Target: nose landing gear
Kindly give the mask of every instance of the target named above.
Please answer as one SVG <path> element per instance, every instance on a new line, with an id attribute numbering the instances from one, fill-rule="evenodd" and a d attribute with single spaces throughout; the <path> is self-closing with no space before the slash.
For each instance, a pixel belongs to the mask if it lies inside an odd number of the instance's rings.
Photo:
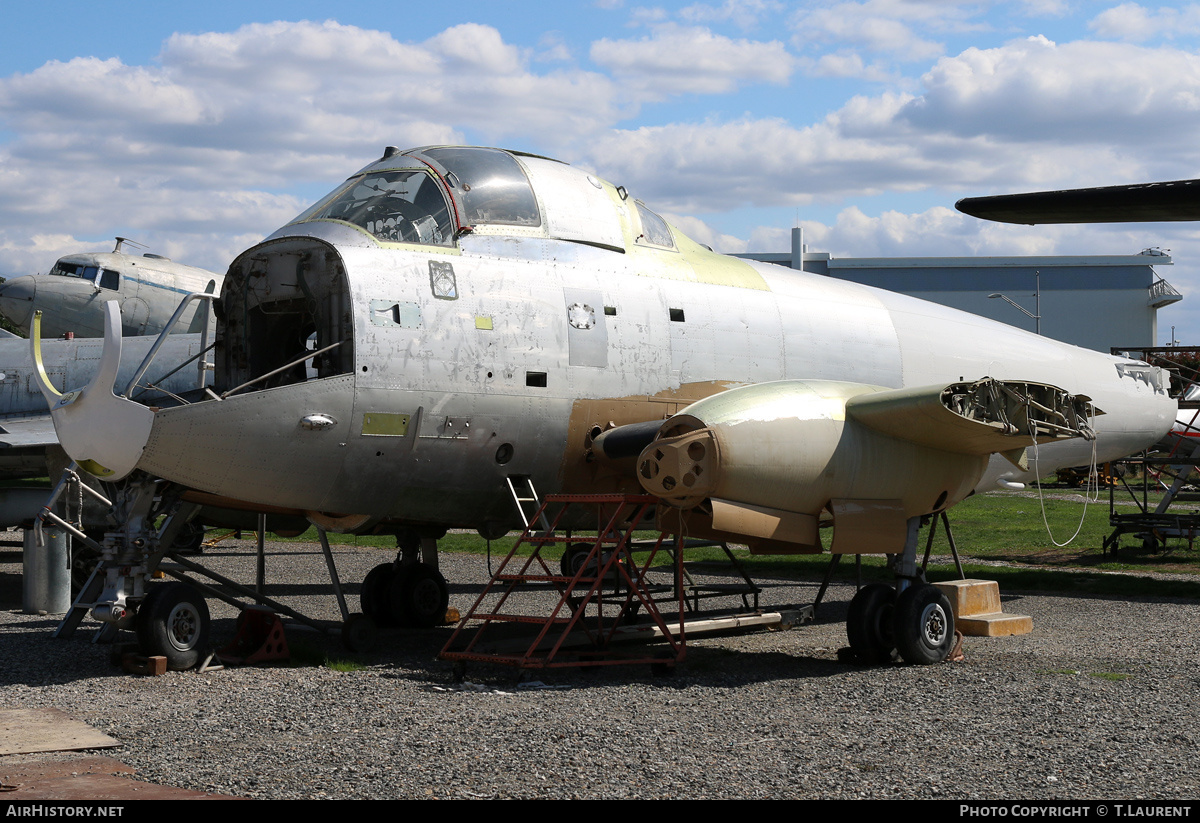
<path id="1" fill-rule="evenodd" d="M 876 582 L 861 589 L 851 602 L 847 618 L 847 633 L 851 649 L 861 662 L 872 664 L 891 662 L 899 658 L 913 665 L 928 665 L 944 661 L 953 647 L 955 638 L 954 616 L 949 599 L 935 586 L 925 583 L 916 583 L 907 587 L 897 596 L 892 586 Z"/>
<path id="2" fill-rule="evenodd" d="M 201 655 L 207 650 L 210 626 L 210 615 L 205 601 L 196 589 L 183 582 L 151 585 L 135 616 L 135 628 L 141 650 L 145 656 L 166 656 L 168 669 L 179 671 L 191 669 L 199 663 Z"/>

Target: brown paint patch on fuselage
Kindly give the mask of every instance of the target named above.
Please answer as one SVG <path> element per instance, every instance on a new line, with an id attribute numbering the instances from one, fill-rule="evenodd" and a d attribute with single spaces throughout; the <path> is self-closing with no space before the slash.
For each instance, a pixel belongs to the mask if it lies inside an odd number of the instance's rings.
<path id="1" fill-rule="evenodd" d="M 650 395 L 638 395 L 616 398 L 580 399 L 573 404 L 568 427 L 568 445 L 560 467 L 561 487 L 566 494 L 599 494 L 606 493 L 645 494 L 636 477 L 636 456 L 613 460 L 591 452 L 594 430 L 602 432 L 619 426 L 657 420 L 665 420 L 696 401 L 745 384 L 731 381 L 704 381 L 685 384 Z"/>

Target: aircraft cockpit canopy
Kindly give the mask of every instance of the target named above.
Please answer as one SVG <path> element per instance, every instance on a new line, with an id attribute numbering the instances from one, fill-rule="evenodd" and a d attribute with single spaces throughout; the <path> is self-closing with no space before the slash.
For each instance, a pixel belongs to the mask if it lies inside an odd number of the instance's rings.
<path id="1" fill-rule="evenodd" d="M 105 289 L 115 290 L 119 289 L 120 276 L 117 271 L 94 265 L 75 263 L 60 258 L 48 274 L 52 275 L 77 278 L 91 282 Z"/>
<path id="2" fill-rule="evenodd" d="M 467 224 L 474 225 L 479 223 L 536 227 L 542 223 L 538 207 L 530 182 L 512 155 L 492 149 L 450 147 L 429 149 L 422 153 L 436 161 L 447 170 L 446 179 L 451 187 L 461 192 Z"/>
<path id="3" fill-rule="evenodd" d="M 486 224 L 534 227 L 542 224 L 537 202 L 526 174 L 510 154 L 492 149 L 445 147 L 394 155 L 363 169 L 335 191 L 296 218 L 291 224 L 325 220 L 348 223 L 385 242 L 450 245 L 459 227 Z"/>
<path id="4" fill-rule="evenodd" d="M 631 200 L 625 190 L 607 183 L 586 172 L 547 158 L 490 148 L 437 145 L 400 152 L 389 148 L 382 158 L 366 166 L 329 195 L 288 224 L 289 228 L 307 224 L 305 234 L 330 238 L 329 229 L 311 225 L 327 222 L 353 227 L 380 242 L 451 246 L 465 234 L 540 237 L 581 243 L 625 253 L 631 244 L 673 251 L 677 249 L 673 228 L 639 201 Z M 274 236 L 289 236 L 286 227 Z"/>

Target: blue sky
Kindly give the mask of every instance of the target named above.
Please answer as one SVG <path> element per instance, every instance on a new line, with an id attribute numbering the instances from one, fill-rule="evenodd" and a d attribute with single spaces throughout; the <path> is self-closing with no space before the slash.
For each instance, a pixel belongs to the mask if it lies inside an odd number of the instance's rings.
<path id="1" fill-rule="evenodd" d="M 723 251 L 786 251 L 790 226 L 802 223 L 810 248 L 839 256 L 1125 254 L 1155 245 L 1171 249 L 1177 265 L 1159 270 L 1189 297 L 1160 314 L 1161 335 L 1200 345 L 1200 231 L 1189 224 L 1023 227 L 989 225 L 952 211 L 964 195 L 1200 177 L 1200 6 L 1052 0 L 1001 3 L 891 0 L 821 3 L 744 0 L 650 4 L 613 0 L 550 7 L 533 3 L 378 4 L 291 2 L 180 4 L 4 3 L 0 47 L 0 275 L 42 272 L 63 252 L 106 248 L 119 233 L 182 261 L 218 269 L 391 144 L 405 147 L 442 141 L 499 145 L 559 157 L 627 187 L 694 237 Z"/>

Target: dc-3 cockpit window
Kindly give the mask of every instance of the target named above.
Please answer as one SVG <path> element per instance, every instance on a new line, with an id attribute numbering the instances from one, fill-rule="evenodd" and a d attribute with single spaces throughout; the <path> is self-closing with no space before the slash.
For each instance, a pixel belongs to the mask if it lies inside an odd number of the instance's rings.
<path id="1" fill-rule="evenodd" d="M 512 156 L 498 150 L 450 147 L 429 149 L 423 152 L 449 171 L 447 181 L 461 193 L 465 211 L 465 222 L 471 226 L 480 223 L 536 227 L 541 224 L 540 214 L 532 188 L 523 170 Z"/>
<path id="2" fill-rule="evenodd" d="M 51 270 L 50 275 L 62 276 L 82 279 L 99 285 L 103 288 L 117 290 L 119 286 L 119 276 L 118 272 L 92 265 L 75 264 L 59 260 Z"/>
<path id="3" fill-rule="evenodd" d="M 448 206 L 435 180 L 426 172 L 409 170 L 393 170 L 367 173 L 350 181 L 336 193 L 299 216 L 293 223 L 317 220 L 340 220 L 360 227 L 381 241 L 443 245 L 451 245 L 453 233 Z"/>

